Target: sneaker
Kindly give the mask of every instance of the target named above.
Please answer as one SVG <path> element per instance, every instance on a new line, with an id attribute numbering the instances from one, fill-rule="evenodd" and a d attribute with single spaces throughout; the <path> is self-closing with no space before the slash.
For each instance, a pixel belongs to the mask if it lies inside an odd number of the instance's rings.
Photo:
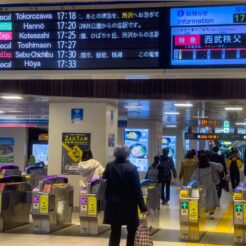
<path id="1" fill-rule="evenodd" d="M 162 205 L 165 205 L 167 202 L 166 201 L 162 201 Z"/>
<path id="2" fill-rule="evenodd" d="M 210 212 L 209 215 L 210 219 L 212 220 L 216 219 L 215 218 L 214 212 Z"/>

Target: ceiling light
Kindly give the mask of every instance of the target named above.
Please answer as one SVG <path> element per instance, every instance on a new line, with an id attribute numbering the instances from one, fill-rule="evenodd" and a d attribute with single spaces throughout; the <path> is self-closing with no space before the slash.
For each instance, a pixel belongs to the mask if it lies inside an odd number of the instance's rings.
<path id="1" fill-rule="evenodd" d="M 164 112 L 165 115 L 179 115 L 181 113 L 177 112 Z"/>
<path id="2" fill-rule="evenodd" d="M 4 114 L 6 112 L 4 111 L 0 111 L 0 114 Z"/>
<path id="3" fill-rule="evenodd" d="M 244 126 L 246 126 L 246 122 L 239 122 L 235 123 L 235 125 Z"/>
<path id="4" fill-rule="evenodd" d="M 11 100 L 20 100 L 24 98 L 20 96 L 19 96 L 1 96 L 2 99 Z"/>
<path id="5" fill-rule="evenodd" d="M 124 108 L 133 109 L 139 109 L 144 107 L 140 105 L 139 105 L 125 105 Z"/>
<path id="6" fill-rule="evenodd" d="M 167 128 L 176 128 L 178 126 L 176 125 L 166 125 Z"/>
<path id="7" fill-rule="evenodd" d="M 197 119 L 206 119 L 210 117 L 206 116 L 192 116 L 192 118 Z"/>
<path id="8" fill-rule="evenodd" d="M 226 107 L 225 110 L 228 111 L 241 111 L 244 109 L 241 107 Z"/>
<path id="9" fill-rule="evenodd" d="M 7 111 L 7 113 L 23 113 L 23 111 L 19 110 L 9 110 L 11 111 Z"/>
<path id="10" fill-rule="evenodd" d="M 174 105 L 177 107 L 191 107 L 194 105 L 190 103 L 175 103 Z"/>

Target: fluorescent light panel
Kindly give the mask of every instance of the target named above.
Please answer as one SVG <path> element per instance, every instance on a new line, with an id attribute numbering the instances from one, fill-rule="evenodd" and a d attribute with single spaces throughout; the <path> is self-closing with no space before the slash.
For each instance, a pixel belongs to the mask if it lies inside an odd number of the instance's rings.
<path id="1" fill-rule="evenodd" d="M 235 123 L 235 125 L 244 126 L 246 126 L 246 122 L 239 122 Z"/>
<path id="2" fill-rule="evenodd" d="M 24 98 L 20 96 L 16 96 L 12 95 L 14 96 L 1 96 L 2 99 L 11 100 L 20 100 Z"/>
<path id="3" fill-rule="evenodd" d="M 140 105 L 126 105 L 123 107 L 130 109 L 138 109 L 139 107 L 139 109 L 144 107 Z"/>
<path id="4" fill-rule="evenodd" d="M 176 128 L 178 126 L 176 125 L 166 125 L 167 128 Z"/>
<path id="5" fill-rule="evenodd" d="M 177 107 L 191 107 L 194 105 L 190 103 L 175 103 L 174 105 Z"/>
<path id="6" fill-rule="evenodd" d="M 177 112 L 164 112 L 165 115 L 179 115 L 181 113 Z"/>
<path id="7" fill-rule="evenodd" d="M 197 119 L 206 119 L 210 117 L 206 116 L 192 116 L 192 118 Z"/>
<path id="8" fill-rule="evenodd" d="M 244 109 L 241 107 L 226 107 L 225 110 L 228 111 L 241 111 Z"/>
<path id="9" fill-rule="evenodd" d="M 0 111 L 0 114 L 4 114 L 6 112 L 4 111 Z"/>

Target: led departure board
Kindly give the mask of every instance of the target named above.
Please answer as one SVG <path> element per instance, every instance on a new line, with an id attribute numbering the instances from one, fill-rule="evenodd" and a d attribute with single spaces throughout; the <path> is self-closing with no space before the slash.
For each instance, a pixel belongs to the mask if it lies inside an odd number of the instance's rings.
<path id="1" fill-rule="evenodd" d="M 83 9 L 67 10 L 52 10 L 18 11 L 14 10 L 9 12 L 4 11 L 0 12 L 0 70 L 72 70 L 95 69 L 125 69 L 148 68 L 159 68 L 160 64 L 159 60 L 160 54 L 159 46 L 160 32 L 160 9 L 155 8 L 141 9 L 136 9 L 119 9 L 87 10 Z"/>
<path id="2" fill-rule="evenodd" d="M 170 13 L 171 31 L 171 66 L 186 67 L 206 66 L 211 67 L 222 66 L 235 67 L 246 66 L 246 5 L 244 6 L 225 6 L 203 7 L 181 8 L 172 8 Z"/>

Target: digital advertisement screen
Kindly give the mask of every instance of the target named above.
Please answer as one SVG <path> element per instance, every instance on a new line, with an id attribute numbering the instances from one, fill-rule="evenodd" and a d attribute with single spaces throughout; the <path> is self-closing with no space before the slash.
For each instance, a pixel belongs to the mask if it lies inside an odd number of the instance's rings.
<path id="1" fill-rule="evenodd" d="M 246 5 L 244 6 L 224 6 L 202 7 L 195 7 L 189 8 L 185 7 L 179 8 L 171 8 L 170 13 L 171 35 L 171 66 L 180 67 L 199 67 L 203 66 L 208 67 L 218 67 L 222 66 L 233 67 L 241 67 L 246 66 Z"/>
<path id="2" fill-rule="evenodd" d="M 44 162 L 45 165 L 48 165 L 48 144 L 42 144 L 36 143 L 32 145 L 32 154 L 35 158 L 35 162 L 42 162 L 40 161 Z"/>
<path id="3" fill-rule="evenodd" d="M 14 10 L 9 12 L 4 9 L 0 10 L 0 70 L 72 70 L 95 69 L 124 69 L 147 68 L 160 68 L 161 65 L 159 61 L 160 53 L 159 47 L 161 14 L 160 9 L 156 8 L 133 9 L 73 10 L 46 10 L 26 11 L 24 8 L 19 11 Z"/>
<path id="4" fill-rule="evenodd" d="M 148 169 L 148 140 L 149 142 L 148 135 L 148 129 L 125 129 L 124 134 L 124 141 L 125 145 L 129 147 L 130 151 L 130 154 L 129 159 L 131 163 L 135 165 L 138 169 L 139 172 L 146 172 Z"/>
<path id="5" fill-rule="evenodd" d="M 172 158 L 175 164 L 176 162 L 176 136 L 162 136 L 162 149 L 164 148 L 168 148 L 169 150 L 169 154 L 168 156 Z"/>

